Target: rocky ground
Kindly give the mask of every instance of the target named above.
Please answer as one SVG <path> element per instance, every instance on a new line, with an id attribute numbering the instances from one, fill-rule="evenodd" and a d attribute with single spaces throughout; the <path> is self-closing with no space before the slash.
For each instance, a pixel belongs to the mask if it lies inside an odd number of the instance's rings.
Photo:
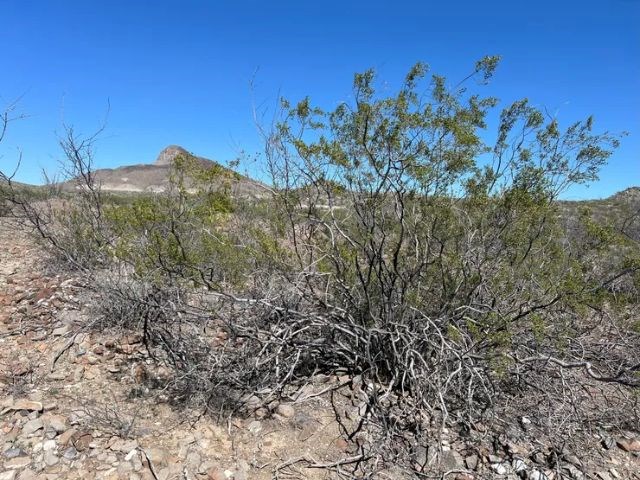
<path id="1" fill-rule="evenodd" d="M 152 365 L 136 335 L 118 335 L 85 328 L 90 321 L 81 278 L 49 271 L 39 248 L 20 230 L 0 218 L 0 480 L 53 479 L 207 479 L 332 478 L 332 473 L 324 468 L 303 468 L 311 464 L 320 467 L 353 453 L 349 444 L 341 439 L 328 399 L 318 394 L 340 378 L 318 378 L 302 395 L 288 402 L 257 410 L 251 417 L 217 420 L 201 412 L 171 408 L 161 391 L 149 391 L 144 380 L 152 376 L 161 378 L 168 373 Z M 434 478 L 465 480 L 491 478 L 547 480 L 572 479 L 640 479 L 640 438 L 627 434 L 594 436 L 591 452 L 556 452 L 524 440 L 531 419 L 524 417 L 510 437 L 483 441 L 481 431 L 472 445 L 455 432 L 442 431 L 439 439 L 417 454 L 415 463 L 447 472 Z M 344 408 L 358 409 L 357 395 L 344 391 Z M 399 478 L 390 473 L 386 478 Z"/>

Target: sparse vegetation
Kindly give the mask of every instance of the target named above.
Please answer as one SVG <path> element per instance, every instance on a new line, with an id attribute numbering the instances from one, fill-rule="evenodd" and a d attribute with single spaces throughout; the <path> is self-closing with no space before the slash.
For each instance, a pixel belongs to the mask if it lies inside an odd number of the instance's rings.
<path id="1" fill-rule="evenodd" d="M 487 144 L 486 119 L 499 100 L 470 92 L 473 81 L 488 82 L 499 60 L 494 56 L 479 60 L 470 76 L 452 89 L 442 76 L 427 77 L 426 65 L 415 65 L 396 94 L 384 98 L 376 92 L 374 71 L 355 75 L 353 102 L 326 113 L 305 99 L 296 104 L 283 100 L 281 120 L 269 131 L 262 130 L 273 195 L 268 200 L 244 198 L 231 194 L 236 175 L 225 169 L 205 166 L 184 154 L 174 161 L 167 191 L 123 198 L 106 196 L 92 175 L 92 137 L 83 141 L 70 130 L 61 144 L 69 162 L 68 176 L 79 183 L 75 194 L 43 189 L 40 198 L 26 197 L 5 173 L 2 195 L 14 215 L 29 223 L 60 260 L 92 277 L 98 328 L 139 331 L 151 359 L 171 367 L 175 375 L 167 388 L 174 403 L 197 402 L 213 413 L 253 410 L 293 394 L 318 375 L 341 375 L 357 390 L 360 414 L 356 420 L 335 408 L 345 438 L 352 443 L 352 455 L 341 466 L 346 475 L 367 478 L 392 465 L 414 475 L 427 475 L 429 467 L 417 461 L 418 453 L 440 429 L 452 425 L 468 431 L 481 422 L 498 431 L 525 416 L 534 417 L 538 431 L 560 445 L 590 431 L 612 426 L 640 431 L 638 410 L 640 330 L 630 311 L 638 302 L 640 255 L 638 213 L 622 201 L 615 204 L 619 215 L 604 217 L 597 204 L 576 214 L 576 206 L 558 201 L 569 186 L 591 182 L 618 144 L 617 135 L 595 132 L 592 118 L 563 127 L 523 99 L 501 111 L 495 143 Z"/>

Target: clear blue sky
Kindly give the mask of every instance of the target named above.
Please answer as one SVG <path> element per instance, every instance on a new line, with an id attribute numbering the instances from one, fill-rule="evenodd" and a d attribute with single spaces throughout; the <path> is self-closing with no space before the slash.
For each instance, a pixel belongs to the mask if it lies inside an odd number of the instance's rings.
<path id="1" fill-rule="evenodd" d="M 2 167 L 12 164 L 19 146 L 23 151 L 25 163 L 19 176 L 22 181 L 39 182 L 39 168 L 53 170 L 60 155 L 55 132 L 60 132 L 63 120 L 88 133 L 101 124 L 109 100 L 111 107 L 107 129 L 99 143 L 95 158 L 101 167 L 151 162 L 166 144 L 180 144 L 197 154 L 224 162 L 233 159 L 241 149 L 252 153 L 260 148 L 252 119 L 249 83 L 257 68 L 255 96 L 258 103 L 274 104 L 279 93 L 294 100 L 307 94 L 325 108 L 349 98 L 353 72 L 372 67 L 378 68 L 380 79 L 395 84 L 418 59 L 429 63 L 434 71 L 459 80 L 478 58 L 497 53 L 504 58 L 487 93 L 499 96 L 505 103 L 524 96 L 556 113 L 564 123 L 594 114 L 597 128 L 631 133 L 601 175 L 601 181 L 587 190 L 573 189 L 568 197 L 602 197 L 632 185 L 640 185 L 640 0 L 438 1 L 256 1 L 137 0 L 59 1 L 0 0 L 0 103 L 22 96 L 19 109 L 30 117 L 14 124 L 0 150 Z"/>

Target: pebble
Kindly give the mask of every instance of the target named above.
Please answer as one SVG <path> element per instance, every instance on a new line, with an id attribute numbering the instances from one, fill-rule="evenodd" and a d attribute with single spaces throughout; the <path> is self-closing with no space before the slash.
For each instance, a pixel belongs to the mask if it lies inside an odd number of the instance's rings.
<path id="1" fill-rule="evenodd" d="M 517 458 L 512 461 L 512 467 L 514 471 L 514 472 L 518 473 L 526 470 L 527 468 L 526 463 L 521 459 L 517 459 Z"/>
<path id="2" fill-rule="evenodd" d="M 43 443 L 43 449 L 44 451 L 48 451 L 55 450 L 56 448 L 56 444 L 55 440 L 48 440 Z"/>
<path id="3" fill-rule="evenodd" d="M 4 463 L 4 467 L 8 469 L 17 469 L 25 467 L 31 463 L 30 457 L 20 456 L 8 460 Z"/>
<path id="4" fill-rule="evenodd" d="M 530 480 L 549 480 L 549 477 L 545 474 L 537 470 L 533 470 L 529 476 Z"/>
<path id="5" fill-rule="evenodd" d="M 0 414 L 4 414 L 10 411 L 18 411 L 22 410 L 33 411 L 38 411 L 38 412 L 43 410 L 43 404 L 40 402 L 33 401 L 22 399 L 23 400 L 18 400 L 3 410 Z"/>
<path id="6" fill-rule="evenodd" d="M 257 435 L 262 429 L 262 424 L 260 421 L 254 420 L 248 425 L 248 429 L 253 435 Z"/>
<path id="7" fill-rule="evenodd" d="M 42 419 L 38 418 L 36 419 L 30 420 L 26 422 L 22 429 L 22 434 L 25 435 L 30 435 L 43 428 L 44 426 Z"/>
<path id="8" fill-rule="evenodd" d="M 73 447 L 69 447 L 64 451 L 63 456 L 66 460 L 71 460 L 75 459 L 78 455 L 78 454 L 77 450 Z"/>
<path id="9" fill-rule="evenodd" d="M 65 417 L 58 415 L 52 415 L 46 419 L 46 421 L 50 427 L 54 429 L 57 433 L 61 433 L 67 430 L 67 426 Z"/>
<path id="10" fill-rule="evenodd" d="M 465 461 L 466 467 L 470 470 L 476 470 L 479 460 L 477 456 L 475 455 L 471 455 L 467 457 L 466 456 Z"/>
<path id="11" fill-rule="evenodd" d="M 72 429 L 67 430 L 58 437 L 58 441 L 60 445 L 65 446 L 67 445 L 73 436 L 77 433 L 76 429 L 70 428 Z"/>
<path id="12" fill-rule="evenodd" d="M 622 438 L 617 440 L 617 444 L 619 448 L 627 452 L 640 452 L 640 439 L 635 438 L 633 439 Z"/>
<path id="13" fill-rule="evenodd" d="M 500 463 L 492 463 L 491 466 L 492 470 L 499 475 L 503 475 L 507 473 L 508 469 L 507 468 L 504 464 Z"/>
<path id="14" fill-rule="evenodd" d="M 70 331 L 70 327 L 68 325 L 64 325 L 53 330 L 52 333 L 53 336 L 62 336 L 66 334 Z"/>
<path id="15" fill-rule="evenodd" d="M 54 450 L 45 450 L 44 455 L 44 461 L 48 466 L 52 466 L 57 464 L 58 462 L 59 464 L 59 459 Z"/>
<path id="16" fill-rule="evenodd" d="M 284 404 L 280 404 L 276 409 L 276 413 L 282 416 L 282 417 L 289 418 L 293 417 L 295 414 L 295 409 L 290 405 Z"/>
<path id="17" fill-rule="evenodd" d="M 18 448 L 9 448 L 9 449 L 3 452 L 3 456 L 8 459 L 9 459 L 21 456 L 26 456 L 26 453 L 22 450 Z"/>

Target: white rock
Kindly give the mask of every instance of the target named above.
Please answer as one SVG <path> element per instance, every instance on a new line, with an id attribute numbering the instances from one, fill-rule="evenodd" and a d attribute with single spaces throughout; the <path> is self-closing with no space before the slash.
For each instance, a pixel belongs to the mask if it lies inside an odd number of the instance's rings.
<path id="1" fill-rule="evenodd" d="M 263 429 L 262 424 L 260 421 L 254 420 L 256 421 L 252 421 L 248 426 L 248 430 L 253 434 L 256 435 Z"/>
<path id="2" fill-rule="evenodd" d="M 530 480 L 548 480 L 548 477 L 543 473 L 537 470 L 535 470 L 529 475 Z"/>
<path id="3" fill-rule="evenodd" d="M 527 467 L 525 462 L 523 460 L 519 459 L 513 459 L 512 464 L 513 470 L 517 473 L 523 471 L 525 471 Z"/>
<path id="4" fill-rule="evenodd" d="M 56 444 L 55 440 L 48 440 L 43 443 L 43 450 L 46 451 L 50 451 L 55 450 L 56 446 Z"/>
<path id="5" fill-rule="evenodd" d="M 48 466 L 52 466 L 57 464 L 59 461 L 59 459 L 53 450 L 45 450 L 44 457 L 44 461 Z"/>
<path id="6" fill-rule="evenodd" d="M 506 474 L 508 470 L 506 466 L 504 464 L 500 463 L 493 463 L 495 464 L 491 464 L 491 469 L 492 467 L 493 471 L 500 475 L 502 475 Z"/>

